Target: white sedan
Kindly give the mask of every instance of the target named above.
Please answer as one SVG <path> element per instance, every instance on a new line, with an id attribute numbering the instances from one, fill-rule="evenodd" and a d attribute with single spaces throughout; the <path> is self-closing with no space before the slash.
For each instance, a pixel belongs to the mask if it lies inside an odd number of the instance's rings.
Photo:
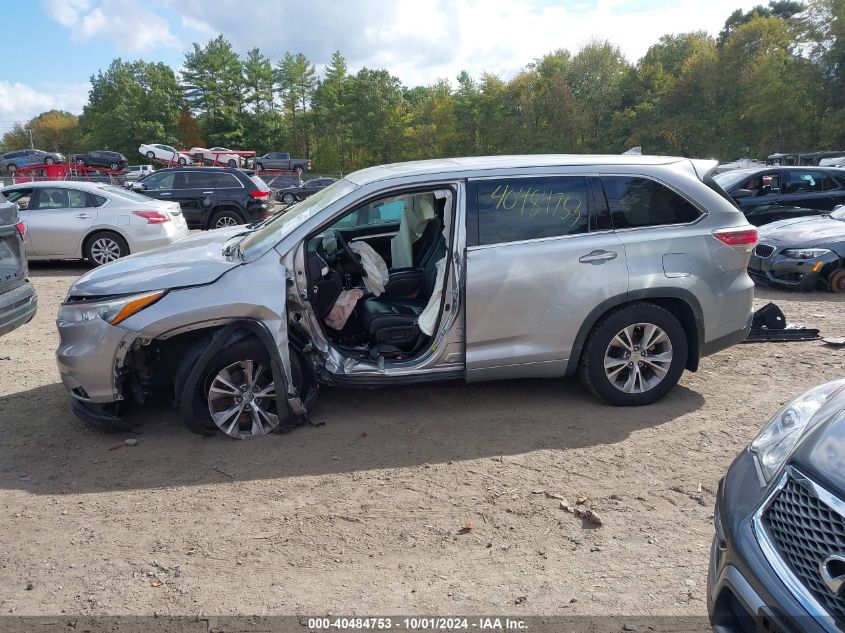
<path id="1" fill-rule="evenodd" d="M 232 150 L 220 147 L 205 148 L 195 147 L 191 149 L 191 156 L 210 162 L 214 162 L 232 167 L 240 167 L 243 163 L 243 158 L 237 154 L 231 153 Z"/>
<path id="2" fill-rule="evenodd" d="M 57 181 L 19 183 L 0 190 L 9 201 L 18 203 L 21 221 L 26 225 L 25 248 L 29 260 L 72 259 L 86 259 L 93 266 L 99 266 L 130 254 L 149 250 L 170 244 L 188 235 L 189 231 L 185 219 L 177 202 L 156 200 L 114 185 L 85 182 Z"/>
<path id="3" fill-rule="evenodd" d="M 149 159 L 156 159 L 164 162 L 182 165 L 192 165 L 193 161 L 190 155 L 184 152 L 180 152 L 171 146 L 162 144 L 142 144 L 139 148 L 139 153 L 145 156 Z"/>

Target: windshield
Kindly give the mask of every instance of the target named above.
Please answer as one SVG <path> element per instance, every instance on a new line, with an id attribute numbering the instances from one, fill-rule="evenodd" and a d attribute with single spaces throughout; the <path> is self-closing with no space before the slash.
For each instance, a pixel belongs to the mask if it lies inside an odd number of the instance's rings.
<path id="1" fill-rule="evenodd" d="M 276 215 L 245 238 L 241 246 L 244 261 L 248 262 L 253 261 L 264 254 L 278 243 L 295 228 L 328 206 L 357 189 L 358 186 L 345 179 L 341 179 L 310 197 L 292 206 L 287 212 Z"/>
<path id="2" fill-rule="evenodd" d="M 104 185 L 100 187 L 104 192 L 137 202 L 144 202 L 148 203 L 152 201 L 151 198 L 130 190 L 112 185 Z"/>
<path id="3" fill-rule="evenodd" d="M 754 172 L 746 170 L 731 170 L 733 171 L 724 172 L 713 176 L 714 179 L 723 189 L 728 190 L 743 181 L 749 179 Z"/>

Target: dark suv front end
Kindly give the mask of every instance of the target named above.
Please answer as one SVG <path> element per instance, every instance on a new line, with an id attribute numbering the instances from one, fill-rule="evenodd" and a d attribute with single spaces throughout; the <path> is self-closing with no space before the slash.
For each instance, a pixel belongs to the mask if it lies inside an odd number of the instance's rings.
<path id="1" fill-rule="evenodd" d="M 783 407 L 770 421 L 754 442 L 735 459 L 719 486 L 714 514 L 715 531 L 708 575 L 708 609 L 713 629 L 722 632 L 768 631 L 772 633 L 795 631 L 845 631 L 845 379 L 812 389 Z"/>

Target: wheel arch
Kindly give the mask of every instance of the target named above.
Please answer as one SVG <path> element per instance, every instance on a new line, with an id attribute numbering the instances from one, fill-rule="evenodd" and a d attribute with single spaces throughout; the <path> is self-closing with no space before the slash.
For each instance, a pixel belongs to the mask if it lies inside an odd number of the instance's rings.
<path id="1" fill-rule="evenodd" d="M 216 329 L 206 328 L 214 330 L 209 343 L 198 357 L 191 370 L 185 377 L 181 387 L 176 386 L 176 405 L 181 415 L 191 429 L 201 433 L 206 425 L 194 411 L 194 399 L 190 397 L 182 397 L 186 394 L 193 394 L 197 387 L 198 383 L 211 360 L 221 350 L 252 335 L 264 346 L 273 362 L 272 367 L 274 383 L 284 388 L 276 389 L 277 409 L 281 417 L 287 411 L 287 420 L 298 413 L 292 413 L 288 393 L 288 378 L 281 368 L 288 366 L 266 325 L 257 319 L 240 318 Z"/>
<path id="2" fill-rule="evenodd" d="M 237 205 L 230 202 L 220 202 L 222 203 L 217 203 L 209 207 L 208 214 L 207 225 L 211 228 L 213 217 L 218 213 L 225 211 L 229 211 L 238 215 L 245 224 L 249 221 L 245 212 Z"/>
<path id="3" fill-rule="evenodd" d="M 700 303 L 692 293 L 684 289 L 676 288 L 650 288 L 618 295 L 602 302 L 591 311 L 580 327 L 575 339 L 565 373 L 568 377 L 575 374 L 580 363 L 586 339 L 600 319 L 619 308 L 635 303 L 651 303 L 665 309 L 678 319 L 684 330 L 687 338 L 688 350 L 686 369 L 693 371 L 697 370 L 704 338 L 704 319 Z"/>
<path id="4" fill-rule="evenodd" d="M 77 253 L 80 258 L 84 258 L 86 249 L 90 240 L 99 233 L 113 233 L 121 237 L 126 242 L 129 253 L 127 254 L 132 254 L 132 246 L 131 241 L 127 234 L 118 228 L 112 225 L 99 225 L 89 229 L 80 242 L 77 251 Z"/>

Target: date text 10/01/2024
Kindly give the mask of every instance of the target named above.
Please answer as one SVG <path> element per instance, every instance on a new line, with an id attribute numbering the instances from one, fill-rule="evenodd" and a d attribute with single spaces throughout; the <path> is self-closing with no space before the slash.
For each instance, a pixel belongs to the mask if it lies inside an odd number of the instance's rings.
<path id="1" fill-rule="evenodd" d="M 582 216 L 581 210 L 583 203 L 580 197 L 571 193 L 531 188 L 515 190 L 508 185 L 498 185 L 489 196 L 496 201 L 494 210 L 514 211 L 518 208 L 521 216 L 535 217 L 541 214 L 545 217 L 559 217 L 563 220 L 572 219 L 573 224 L 577 223 Z"/>
<path id="2" fill-rule="evenodd" d="M 519 619 L 492 617 L 477 617 L 473 618 L 459 617 L 401 617 L 397 618 L 385 617 L 318 617 L 307 619 L 308 629 L 313 631 L 322 630 L 412 630 L 419 631 L 424 630 L 443 631 L 479 630 L 504 631 L 527 631 L 527 625 L 525 621 Z"/>

